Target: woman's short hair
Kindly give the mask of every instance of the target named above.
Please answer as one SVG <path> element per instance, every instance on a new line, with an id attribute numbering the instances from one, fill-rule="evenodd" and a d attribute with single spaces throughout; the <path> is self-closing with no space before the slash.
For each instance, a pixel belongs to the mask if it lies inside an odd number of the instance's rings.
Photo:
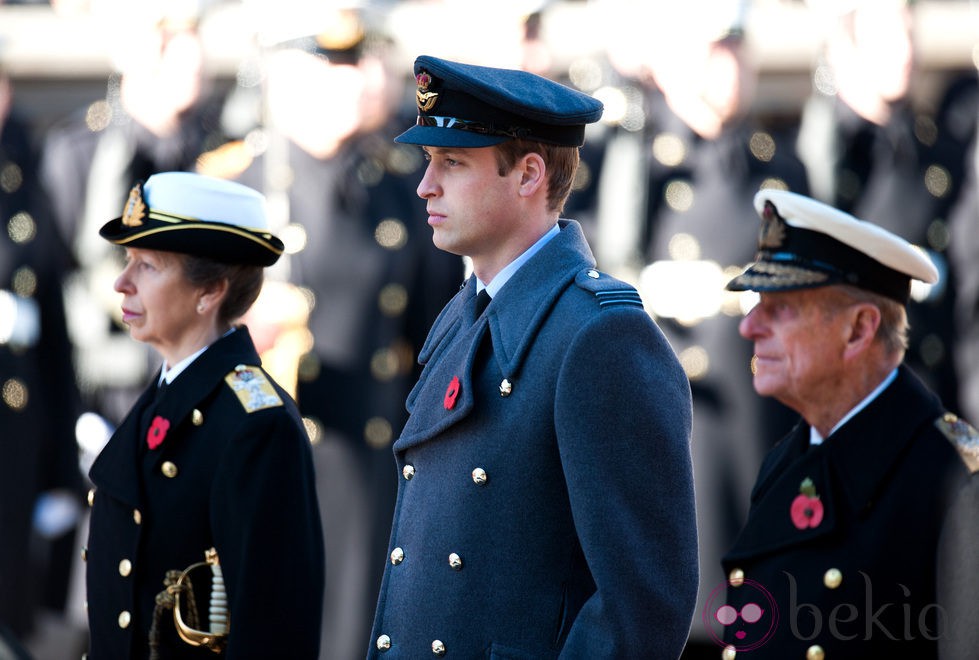
<path id="1" fill-rule="evenodd" d="M 256 265 L 230 264 L 191 255 L 179 254 L 185 276 L 194 287 L 207 287 L 227 279 L 228 289 L 218 313 L 219 322 L 230 324 L 244 315 L 256 300 L 262 288 L 264 280 L 264 267 Z"/>

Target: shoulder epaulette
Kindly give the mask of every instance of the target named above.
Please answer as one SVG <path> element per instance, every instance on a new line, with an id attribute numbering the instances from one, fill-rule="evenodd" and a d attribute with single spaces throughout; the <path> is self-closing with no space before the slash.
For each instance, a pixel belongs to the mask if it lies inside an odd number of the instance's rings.
<path id="1" fill-rule="evenodd" d="M 283 402 L 267 377 L 259 367 L 240 364 L 225 376 L 225 381 L 235 393 L 246 412 L 250 413 L 267 408 L 282 406 Z"/>
<path id="2" fill-rule="evenodd" d="M 594 269 L 589 268 L 581 272 L 576 276 L 575 283 L 581 288 L 593 294 L 602 308 L 625 305 L 643 307 L 643 303 L 638 292 L 634 287 L 611 276 Z"/>
<path id="3" fill-rule="evenodd" d="M 935 425 L 950 441 L 958 451 L 971 473 L 979 472 L 979 432 L 970 424 L 953 413 L 947 412 L 935 421 Z"/>

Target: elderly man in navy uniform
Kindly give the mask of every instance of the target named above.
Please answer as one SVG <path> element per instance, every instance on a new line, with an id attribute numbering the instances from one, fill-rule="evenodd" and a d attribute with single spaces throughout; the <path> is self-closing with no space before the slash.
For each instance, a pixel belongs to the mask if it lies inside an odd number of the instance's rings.
<path id="1" fill-rule="evenodd" d="M 418 123 L 396 139 L 423 146 L 429 163 L 417 191 L 425 199 L 434 242 L 441 250 L 471 256 L 474 273 L 438 317 L 419 356 L 425 369 L 408 399 L 409 420 L 393 448 L 401 478 L 386 567 L 368 657 L 675 658 L 680 654 L 690 626 L 697 588 L 696 534 L 689 441 L 691 407 L 689 385 L 670 346 L 644 310 L 636 289 L 598 271 L 578 222 L 559 218 L 576 170 L 585 125 L 600 118 L 603 106 L 590 96 L 527 72 L 468 65 L 423 55 L 414 62 Z"/>
<path id="2" fill-rule="evenodd" d="M 740 333 L 754 344 L 754 387 L 759 394 L 776 398 L 800 413 L 802 420 L 767 456 L 754 487 L 748 521 L 722 562 L 728 575 L 726 604 L 721 588 L 703 614 L 712 620 L 723 658 L 832 658 L 968 658 L 979 648 L 979 613 L 974 596 L 979 574 L 979 478 L 979 433 L 953 413 L 901 362 L 908 342 L 906 308 L 913 279 L 933 283 L 939 274 L 926 254 L 892 233 L 815 200 L 785 191 L 760 191 L 754 203 L 763 220 L 756 262 L 728 284 L 729 289 L 760 291 L 760 300 L 741 322 Z"/>

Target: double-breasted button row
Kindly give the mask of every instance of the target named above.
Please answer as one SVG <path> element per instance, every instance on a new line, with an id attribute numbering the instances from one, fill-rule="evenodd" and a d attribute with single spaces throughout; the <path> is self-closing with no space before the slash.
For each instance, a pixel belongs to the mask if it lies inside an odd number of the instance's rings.
<path id="1" fill-rule="evenodd" d="M 472 470 L 471 475 L 472 481 L 479 486 L 483 486 L 487 484 L 489 476 L 485 469 L 477 467 Z M 411 464 L 406 464 L 402 469 L 402 475 L 405 480 L 408 481 L 412 480 L 416 474 L 416 468 Z"/>
<path id="2" fill-rule="evenodd" d="M 406 555 L 402 547 L 395 547 L 390 554 L 390 562 L 393 566 L 397 566 L 403 563 Z M 452 552 L 448 557 L 448 564 L 453 570 L 460 571 L 463 567 L 463 560 L 459 554 Z"/>
<path id="3" fill-rule="evenodd" d="M 831 589 L 836 589 L 842 584 L 843 578 L 842 572 L 836 568 L 830 568 L 824 573 L 823 582 L 825 587 Z M 735 568 L 730 571 L 728 578 L 729 584 L 733 587 L 739 587 L 744 583 L 745 577 L 744 571 L 739 568 Z"/>
<path id="4" fill-rule="evenodd" d="M 819 645 L 811 645 L 806 651 L 805 660 L 825 660 L 826 656 L 824 649 Z M 736 660 L 737 656 L 737 652 L 736 647 L 729 645 L 724 648 L 721 654 L 722 660 Z"/>
<path id="5" fill-rule="evenodd" d="M 375 641 L 376 648 L 383 653 L 389 650 L 392 646 L 392 640 L 387 634 L 381 634 Z M 436 656 L 441 657 L 446 655 L 446 645 L 440 640 L 437 639 L 432 641 L 431 646 L 432 653 Z"/>

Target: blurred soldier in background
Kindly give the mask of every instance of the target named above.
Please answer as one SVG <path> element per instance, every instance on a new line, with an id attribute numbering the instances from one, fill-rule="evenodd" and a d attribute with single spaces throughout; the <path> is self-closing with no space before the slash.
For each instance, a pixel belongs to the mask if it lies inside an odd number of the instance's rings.
<path id="1" fill-rule="evenodd" d="M 73 532 L 78 520 L 84 492 L 75 441 L 75 424 L 80 412 L 61 291 L 70 258 L 53 223 L 48 202 L 37 182 L 37 154 L 26 123 L 13 114 L 11 84 L 4 71 L 0 70 L 0 288 L 0 536 L 0 658 L 20 658 L 13 649 L 37 631 L 41 609 L 63 614 L 71 560 Z"/>
<path id="2" fill-rule="evenodd" d="M 977 146 L 979 142 L 979 87 L 974 70 L 969 85 L 962 86 L 954 104 L 963 121 L 963 141 L 968 143 L 960 192 L 956 204 L 949 217 L 951 239 L 949 249 L 949 257 L 956 280 L 956 307 L 955 312 L 956 334 L 956 368 L 960 389 L 960 402 L 964 415 L 979 419 L 979 352 L 979 150 Z"/>
<path id="3" fill-rule="evenodd" d="M 841 210 L 877 224 L 928 250 L 941 275 L 935 286 L 916 285 L 908 311 L 911 330 L 906 363 L 954 410 L 958 410 L 958 387 L 954 369 L 952 313 L 955 291 L 945 251 L 949 243 L 948 214 L 962 181 L 961 164 L 966 144 L 948 135 L 948 126 L 942 116 L 923 104 L 911 105 L 916 64 L 913 3 L 903 0 L 876 0 L 867 3 L 848 0 L 810 0 L 813 22 L 824 30 L 822 55 L 813 73 L 814 92 L 803 110 L 798 150 L 807 167 L 812 196 Z"/>
<path id="4" fill-rule="evenodd" d="M 414 192 L 424 162 L 418 149 L 392 142 L 403 122 L 390 122 L 404 98 L 404 81 L 388 73 L 389 43 L 368 11 L 330 7 L 298 12 L 273 2 L 268 9 L 293 23 L 277 34 L 274 16 L 260 12 L 263 38 L 270 42 L 260 66 L 265 71 L 262 87 L 237 90 L 227 111 L 238 115 L 250 103 L 264 111 L 261 126 L 202 158 L 200 171 L 232 178 L 263 191 L 279 221 L 288 256 L 280 275 L 289 286 L 274 302 L 295 298 L 307 309 L 282 311 L 282 304 L 257 305 L 249 320 L 250 327 L 273 324 L 283 313 L 300 318 L 308 314 L 310 340 L 297 348 L 296 397 L 313 441 L 327 558 L 327 582 L 321 657 L 340 660 L 361 656 L 369 632 L 394 509 L 398 475 L 390 447 L 406 420 L 405 400 L 418 375 L 417 354 L 437 313 L 464 280 L 463 261 L 433 247 L 423 202 Z"/>
<path id="5" fill-rule="evenodd" d="M 617 2 L 613 26 L 617 36 L 608 38 L 611 60 L 627 77 L 621 89 L 626 103 L 619 129 L 609 138 L 599 184 L 596 235 L 599 266 L 637 282 L 644 299 L 677 353 L 691 383 L 694 403 L 692 439 L 701 563 L 700 604 L 723 579 L 718 564 L 722 553 L 733 541 L 747 513 L 749 492 L 765 451 L 791 427 L 792 415 L 783 405 L 756 397 L 751 388 L 751 350 L 741 342 L 736 328 L 743 312 L 741 297 L 724 291 L 725 282 L 754 257 L 756 218 L 750 204 L 755 191 L 767 187 L 806 192 L 805 170 L 793 151 L 792 124 L 764 123 L 753 111 L 756 74 L 745 47 L 744 30 L 747 7 L 743 2 L 642 3 Z M 697 616 L 684 657 L 717 657 Z M 623 32 L 630 25 L 641 26 L 641 32 L 628 39 Z"/>
<path id="6" fill-rule="evenodd" d="M 110 3 L 101 8 L 114 49 L 116 73 L 109 77 L 107 95 L 54 126 L 45 138 L 41 176 L 54 205 L 56 220 L 79 266 L 69 281 L 66 292 L 70 331 L 85 405 L 103 417 L 111 429 L 122 419 L 147 380 L 151 363 L 148 349 L 128 339 L 117 316 L 119 307 L 111 285 L 120 268 L 119 254 L 98 237 L 98 226 L 124 205 L 133 181 L 144 180 L 156 172 L 192 169 L 199 154 L 206 149 L 209 135 L 218 133 L 219 106 L 209 97 L 203 69 L 202 45 L 197 29 L 201 9 L 196 1 Z M 99 450 L 107 435 L 91 440 L 93 457 Z"/>

